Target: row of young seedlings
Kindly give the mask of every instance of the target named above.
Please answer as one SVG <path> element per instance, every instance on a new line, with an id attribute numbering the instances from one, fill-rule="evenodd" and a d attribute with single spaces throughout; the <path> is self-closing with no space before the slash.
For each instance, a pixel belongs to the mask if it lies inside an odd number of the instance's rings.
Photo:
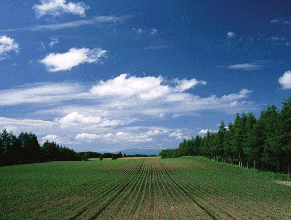
<path id="1" fill-rule="evenodd" d="M 188 205 L 189 208 L 190 206 L 192 210 L 195 214 L 195 218 L 203 219 L 195 209 L 196 207 L 196 209 L 199 208 L 195 202 L 194 205 L 189 196 L 182 191 L 178 189 L 177 188 L 175 184 L 171 181 L 168 181 L 167 183 L 171 188 L 171 190 L 170 190 L 176 200 L 179 201 L 181 207 L 182 207 L 188 218 L 188 219 L 192 219 L 192 218 L 189 213 L 189 209 L 188 211 L 185 206 L 184 206 L 182 201 L 181 200 L 181 199 Z M 182 198 L 178 198 L 177 195 L 181 195 L 181 194 L 185 196 L 178 196 Z M 206 213 L 205 213 L 206 215 L 208 214 Z M 201 211 L 203 211 L 202 209 Z M 194 207 L 195 205 L 195 208 Z"/>
<path id="2" fill-rule="evenodd" d="M 6 197 L 6 202 L 9 208 L 11 209 L 5 209 L 6 213 L 13 212 L 14 216 L 17 212 L 21 213 L 21 216 L 26 215 L 31 216 L 29 215 L 33 215 L 36 213 L 45 212 L 46 210 L 49 211 L 49 205 L 43 206 L 40 209 L 40 203 L 44 203 L 45 201 L 50 200 L 57 199 L 55 200 L 60 201 L 59 194 L 63 193 L 63 191 L 61 187 L 53 187 L 54 191 L 46 191 L 42 192 L 41 190 L 37 191 L 34 191 L 34 193 L 27 193 L 27 195 L 23 194 L 15 194 L 15 198 L 13 198 L 13 196 Z M 32 185 L 36 186 L 37 184 L 41 186 L 43 184 L 40 182 L 38 182 Z M 43 185 L 47 185 L 46 181 Z M 24 206 L 24 204 L 27 204 L 27 207 Z M 12 213 L 11 213 L 7 215 L 9 216 L 10 214 L 10 217 Z M 38 188 L 43 188 L 43 186 Z M 10 199 L 10 204 L 9 202 Z"/>
<path id="3" fill-rule="evenodd" d="M 209 201 L 206 200 L 204 196 L 199 197 L 197 193 L 197 189 L 193 188 L 192 194 L 196 193 L 194 198 L 206 207 L 208 207 L 209 211 L 220 219 L 223 219 L 223 216 L 220 215 L 225 215 L 225 217 L 228 217 L 232 219 L 232 217 L 231 216 L 227 216 L 229 215 L 227 211 L 231 211 L 229 210 L 222 210 L 219 206 L 214 204 Z M 182 174 L 184 169 L 181 168 L 175 172 L 171 172 L 171 170 L 169 170 L 170 173 L 177 178 L 177 176 L 180 180 L 179 186 L 180 185 L 183 189 L 186 187 L 183 187 L 183 176 L 185 179 L 185 175 Z M 185 181 L 185 185 L 186 184 L 193 181 L 189 181 L 190 179 L 191 178 L 187 177 L 187 181 Z M 214 209 L 210 208 L 212 207 L 216 209 Z M 188 184 L 187 189 L 189 186 Z M 209 204 L 210 206 L 210 207 L 208 206 Z M 222 214 L 219 214 L 220 213 Z"/>
<path id="4" fill-rule="evenodd" d="M 140 213 L 144 203 L 146 190 L 148 182 L 149 172 L 149 168 L 150 167 L 146 166 L 146 176 L 144 184 L 144 188 L 143 189 L 141 203 L 138 209 L 138 211 L 135 217 L 135 219 L 137 219 L 138 220 L 140 215 Z M 147 161 L 147 166 L 148 164 L 148 159 Z"/>
<path id="5" fill-rule="evenodd" d="M 127 213 L 126 214 L 125 219 L 127 219 L 131 216 L 129 215 L 133 215 L 132 211 L 135 206 L 137 206 L 137 201 L 141 192 L 142 187 L 146 177 L 147 176 L 145 171 L 145 167 L 144 166 L 144 171 L 141 177 L 141 183 L 139 187 L 135 198 Z"/>
<path id="6" fill-rule="evenodd" d="M 218 200 L 217 198 L 218 197 L 213 195 L 206 190 L 202 190 L 197 187 L 199 185 L 195 184 L 196 183 L 200 182 L 199 181 L 195 176 L 188 175 L 184 175 L 188 173 L 183 169 L 180 171 L 184 174 L 178 173 L 178 176 L 179 174 L 181 179 L 185 178 L 187 176 L 187 180 L 185 184 L 187 189 L 192 189 L 193 193 L 195 192 L 195 194 L 198 198 L 199 197 L 204 200 L 206 199 L 207 200 L 204 195 L 208 195 L 208 197 L 211 197 L 211 201 L 214 201 L 218 203 L 218 204 L 223 203 L 224 203 L 224 207 L 225 207 L 229 206 L 230 207 L 230 208 L 231 209 L 227 208 L 228 212 L 232 213 L 234 215 L 239 215 L 234 213 L 234 210 L 237 210 L 236 207 L 230 206 L 229 205 L 229 200 L 227 201 L 223 201 L 223 199 Z M 222 207 L 214 204 L 209 201 L 206 202 L 210 204 L 210 205 L 214 207 L 218 210 L 223 214 L 227 214 L 226 210 L 224 211 Z M 205 181 L 204 181 L 199 184 L 204 184 L 208 182 L 206 177 Z M 195 185 L 190 184 L 190 182 L 194 183 L 194 184 Z M 243 217 L 241 216 L 237 216 L 241 218 Z M 203 175 L 204 177 L 206 176 L 204 175 Z M 221 216 L 218 217 L 221 218 Z M 191 180 L 193 181 L 188 181 Z M 213 186 L 212 184 L 212 186 L 211 189 Z M 211 212 L 211 207 L 210 210 Z"/>
<path id="7" fill-rule="evenodd" d="M 166 194 L 172 205 L 173 206 L 178 219 L 182 219 L 176 207 L 174 200 L 172 198 L 173 196 L 176 201 L 176 203 L 180 203 L 179 204 L 182 208 L 185 213 L 180 213 L 185 216 L 182 216 L 184 219 L 187 216 L 190 219 L 192 219 L 188 212 L 185 208 L 182 202 L 177 197 L 173 192 L 171 187 L 169 187 L 171 182 L 169 178 L 168 177 L 166 182 L 165 179 L 166 178 L 161 178 L 161 180 L 160 182 L 164 190 L 165 193 L 166 191 Z M 162 172 L 160 169 L 159 171 L 159 175 L 162 176 L 167 177 L 167 176 L 164 169 Z M 186 216 L 184 215 L 186 214 Z"/>
<path id="8" fill-rule="evenodd" d="M 235 202 L 235 205 L 242 209 L 246 208 L 243 206 L 245 205 L 247 210 L 250 210 L 250 213 L 253 213 L 252 209 L 257 211 L 260 218 L 267 218 L 265 217 L 273 218 L 273 216 L 278 216 L 280 212 L 280 218 L 289 218 L 289 213 L 286 212 L 286 208 L 289 208 L 289 206 L 286 202 L 285 206 L 277 201 L 286 196 L 285 189 L 280 190 L 280 194 L 274 195 L 274 189 L 270 189 L 270 191 L 264 190 L 258 190 L 261 184 L 263 184 L 261 180 L 256 180 L 256 178 L 252 179 L 252 181 L 248 181 L 244 179 L 238 181 L 234 181 L 234 177 L 229 177 L 231 189 L 237 196 L 237 200 L 245 203 L 240 205 Z M 249 196 L 242 195 L 242 189 L 243 185 L 248 192 Z M 246 184 L 242 184 L 242 181 L 245 181 Z M 266 209 L 265 204 L 269 207 Z M 240 178 L 243 177 L 239 174 Z M 253 201 L 255 197 L 256 201 Z M 275 187 L 278 188 L 278 186 Z M 277 191 L 278 194 L 278 190 Z"/>
<path id="9" fill-rule="evenodd" d="M 137 187 L 138 189 L 139 185 L 140 187 L 143 181 L 143 178 L 139 178 L 142 177 L 145 175 L 145 169 L 143 169 L 140 174 L 140 176 L 138 176 L 138 182 L 134 187 L 134 189 L 133 189 L 131 194 L 129 196 L 127 200 L 123 206 L 117 217 L 117 219 L 121 219 L 122 215 L 123 215 L 124 211 L 128 205 L 130 201 L 132 201 L 133 198 L 132 198 L 135 194 L 137 191 Z"/>
<path id="10" fill-rule="evenodd" d="M 197 194 L 196 193 L 194 197 L 193 195 L 193 198 L 205 207 L 206 207 L 208 211 L 209 211 L 214 215 L 220 219 L 223 219 L 223 216 L 220 215 L 228 214 L 226 212 L 220 209 L 220 208 L 213 204 L 209 201 L 205 200 L 204 198 L 198 197 L 197 198 Z M 191 193 L 193 194 L 196 192 L 191 192 L 187 189 L 184 187 L 182 182 L 179 183 L 179 187 L 178 184 L 175 182 L 174 182 L 178 187 L 179 188 L 184 190 L 181 191 L 184 191 L 191 195 Z M 166 170 L 172 175 L 170 176 L 175 176 L 175 173 L 171 173 L 170 168 L 169 170 Z M 186 184 L 188 184 L 187 182 Z M 193 202 L 195 202 L 194 200 Z"/>
<path id="11" fill-rule="evenodd" d="M 70 192 L 65 192 L 60 188 L 56 188 L 54 187 L 55 192 L 52 192 L 52 194 L 45 195 L 45 198 L 43 198 L 43 192 L 39 192 L 36 194 L 32 195 L 34 199 L 28 200 L 26 199 L 25 205 L 26 204 L 28 204 L 28 207 L 24 208 L 23 212 L 19 207 L 21 213 L 36 213 L 34 212 L 40 213 L 44 213 L 51 212 L 51 208 L 49 205 L 45 205 L 40 207 L 40 203 L 55 200 L 54 205 L 54 213 L 50 213 L 53 215 L 56 215 L 64 211 L 64 206 L 62 206 L 62 203 L 64 203 L 64 200 L 68 200 L 72 197 Z M 81 191 L 84 189 L 80 188 L 77 190 Z M 15 207 L 15 203 L 14 205 L 9 207 Z M 21 207 L 23 207 L 23 204 L 21 204 Z"/>
<path id="12" fill-rule="evenodd" d="M 191 208 L 195 214 L 195 218 L 203 219 L 207 218 L 211 219 L 206 212 L 199 207 L 190 197 L 178 188 L 179 189 L 175 189 L 174 185 L 173 184 L 171 185 L 171 178 L 167 183 L 172 186 L 176 191 L 177 193 L 181 195 L 181 194 L 185 196 L 182 196 L 182 197 Z M 197 210 L 199 210 L 199 211 L 201 214 L 199 214 Z M 187 211 L 188 215 L 190 214 Z M 163 174 L 166 175 L 166 174 L 167 173 Z M 175 169 L 177 168 L 176 166 Z M 167 176 L 169 177 L 168 174 Z M 184 206 L 183 208 L 185 208 Z M 202 216 L 200 215 L 202 214 Z M 165 172 L 165 169 L 164 170 Z"/>
<path id="13" fill-rule="evenodd" d="M 110 175 L 106 175 L 106 173 L 98 173 L 94 176 L 97 178 L 90 178 L 90 181 L 91 185 L 88 185 L 90 184 L 79 186 L 74 192 L 73 190 L 74 196 L 70 197 L 70 201 L 63 206 L 59 206 L 63 208 L 63 209 L 59 216 L 57 217 L 69 217 L 66 215 L 74 215 L 75 212 L 80 203 L 80 197 L 83 198 L 82 201 L 86 201 L 87 197 L 92 196 L 89 194 L 94 193 L 95 193 L 96 189 L 99 189 L 98 193 L 102 193 L 105 190 L 112 184 L 116 183 L 119 177 L 124 175 L 124 173 L 128 172 L 128 169 L 124 168 L 120 169 L 117 169 L 112 173 Z M 101 197 L 104 193 L 101 195 L 97 197 Z"/>
<path id="14" fill-rule="evenodd" d="M 119 186 L 120 184 L 125 183 L 131 178 L 135 168 L 134 166 L 130 167 L 121 169 L 116 169 L 116 170 L 115 174 L 111 180 L 103 181 L 103 185 L 99 185 L 98 187 L 93 186 L 88 189 L 81 194 L 78 194 L 78 196 L 82 196 L 85 198 L 81 206 L 79 202 L 78 201 L 74 202 L 74 206 L 72 206 L 69 208 L 67 213 L 63 213 L 62 218 L 74 218 L 79 215 L 83 215 L 89 207 L 96 203 L 100 205 L 100 201 L 104 201 L 104 197 L 110 197 L 106 199 L 111 198 L 111 194 L 112 190 Z M 92 198 L 94 198 L 93 202 Z"/>
<path id="15" fill-rule="evenodd" d="M 135 178 L 131 179 L 130 181 L 126 183 L 126 187 L 118 193 L 118 194 L 114 199 L 100 214 L 100 216 L 105 213 L 115 204 L 115 205 L 108 215 L 107 214 L 106 220 L 109 219 L 111 219 L 113 215 L 118 208 L 122 207 L 122 205 L 125 201 L 126 198 L 128 198 L 128 194 L 132 193 L 132 190 L 136 185 L 139 179 L 139 176 L 137 175 L 136 174 Z M 91 217 L 90 215 L 89 219 Z"/>
<path id="16" fill-rule="evenodd" d="M 227 202 L 223 199 L 219 200 L 220 204 L 221 202 L 225 204 L 224 206 L 227 207 L 229 206 L 241 213 L 245 213 L 245 215 L 251 218 L 251 215 L 257 214 L 255 215 L 260 218 L 265 217 L 270 217 L 270 209 L 266 214 L 266 210 L 258 210 L 256 206 L 256 203 L 251 201 L 251 196 L 249 197 L 242 197 L 240 196 L 241 190 L 239 186 L 238 185 L 236 189 L 235 186 L 234 188 L 235 182 L 230 183 L 231 188 L 229 187 L 225 187 L 225 181 L 219 181 L 219 178 L 215 178 L 218 176 L 219 177 L 222 175 L 216 175 L 214 172 L 209 179 L 204 174 L 203 176 L 206 183 L 211 183 L 212 181 L 211 188 L 215 187 L 219 189 L 215 191 L 215 193 L 222 197 L 231 192 L 237 192 L 236 197 L 237 195 L 237 199 L 227 199 Z M 217 199 L 217 196 L 210 194 L 213 198 L 213 199 Z M 188 173 L 187 179 L 191 178 L 191 174 Z M 196 178 L 195 177 L 195 182 L 199 182 L 200 181 Z M 255 187 L 249 187 L 250 190 Z M 202 191 L 203 195 L 206 193 Z M 246 204 L 248 203 L 252 203 L 250 205 Z M 234 179 L 232 178 L 228 178 L 232 180 Z M 258 195 L 252 195 L 255 197 Z M 224 172 L 224 176 L 226 175 Z M 271 213 L 273 213 L 272 210 Z"/>
<path id="17" fill-rule="evenodd" d="M 110 193 L 107 193 L 108 197 L 104 199 L 104 195 L 102 198 L 102 202 L 97 204 L 91 203 L 91 206 L 87 208 L 85 212 L 82 214 L 82 218 L 87 215 L 90 211 L 92 211 L 88 218 L 89 218 L 89 220 L 92 215 L 96 215 L 96 217 L 94 217 L 94 219 L 96 218 L 100 211 L 100 210 L 105 209 L 102 211 L 106 210 L 106 208 L 112 204 L 112 202 L 117 197 L 119 198 L 124 188 L 123 186 L 127 187 L 135 178 L 139 171 L 139 168 L 137 168 L 142 166 L 142 164 L 139 164 L 135 169 L 128 173 L 128 177 L 122 180 L 117 180 L 118 183 L 112 187 L 110 187 Z M 122 188 L 121 189 L 121 190 L 118 189 Z M 115 191 L 118 190 L 120 191 Z M 97 210 L 97 215 L 96 213 Z"/>

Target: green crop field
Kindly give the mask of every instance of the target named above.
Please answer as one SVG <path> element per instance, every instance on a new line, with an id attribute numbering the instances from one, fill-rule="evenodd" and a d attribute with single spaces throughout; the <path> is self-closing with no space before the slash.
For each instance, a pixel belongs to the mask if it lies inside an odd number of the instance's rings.
<path id="1" fill-rule="evenodd" d="M 136 159 L 100 160 L 66 162 L 53 162 L 0 167 L 0 219 L 291 219 L 291 186 L 279 184 L 272 180 L 255 176 L 245 172 L 223 166 L 213 164 L 194 158 L 165 159 L 155 158 Z"/>

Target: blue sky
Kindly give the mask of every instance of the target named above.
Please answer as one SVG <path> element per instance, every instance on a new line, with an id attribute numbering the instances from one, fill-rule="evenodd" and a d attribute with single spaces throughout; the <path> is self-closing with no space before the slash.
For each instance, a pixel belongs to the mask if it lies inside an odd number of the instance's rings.
<path id="1" fill-rule="evenodd" d="M 79 151 L 111 152 L 131 148 L 176 148 L 183 139 L 205 134 L 207 129 L 215 131 L 223 119 L 226 125 L 233 121 L 236 113 L 252 111 L 258 119 L 262 109 L 269 103 L 281 108 L 282 99 L 290 97 L 291 79 L 290 51 L 291 47 L 291 24 L 290 5 L 281 1 L 205 1 L 150 1 L 128 0 L 121 1 L 65 0 L 3 0 L 0 9 L 0 129 L 6 129 L 17 135 L 22 131 L 35 133 L 41 145 L 46 139 Z"/>

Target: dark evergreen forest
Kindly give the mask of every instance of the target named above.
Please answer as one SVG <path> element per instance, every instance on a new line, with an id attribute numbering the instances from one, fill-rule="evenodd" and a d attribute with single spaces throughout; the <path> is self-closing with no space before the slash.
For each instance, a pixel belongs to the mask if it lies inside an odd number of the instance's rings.
<path id="1" fill-rule="evenodd" d="M 0 135 L 0 166 L 12 165 L 32 163 L 46 162 L 51 161 L 75 161 L 86 160 L 89 158 L 99 158 L 101 154 L 103 158 L 114 158 L 116 159 L 122 157 L 121 151 L 119 154 L 107 153 L 102 154 L 97 152 L 78 152 L 78 153 L 73 150 L 66 147 L 60 146 L 54 142 L 49 142 L 47 139 L 41 147 L 35 134 L 24 132 L 26 133 L 21 132 L 17 138 L 12 132 L 8 133 L 5 128 Z"/>
<path id="2" fill-rule="evenodd" d="M 207 131 L 206 135 L 202 137 L 198 135 L 196 137 L 189 140 L 184 139 L 177 149 L 173 149 L 163 150 L 159 155 L 163 158 L 176 158 L 182 156 L 204 156 L 214 160 L 218 160 L 222 162 L 233 163 L 250 168 L 282 173 L 281 172 L 290 174 L 291 144 L 291 95 L 289 99 L 283 99 L 282 106 L 280 112 L 275 105 L 270 105 L 261 111 L 260 117 L 256 119 L 252 112 L 245 114 L 243 111 L 241 114 L 237 113 L 233 124 L 229 122 L 227 128 L 222 120 L 218 132 L 211 132 Z"/>

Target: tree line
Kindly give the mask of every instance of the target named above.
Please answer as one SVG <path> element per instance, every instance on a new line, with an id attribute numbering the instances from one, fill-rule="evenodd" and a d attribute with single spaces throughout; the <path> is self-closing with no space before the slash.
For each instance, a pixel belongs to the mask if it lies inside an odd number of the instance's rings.
<path id="1" fill-rule="evenodd" d="M 11 131 L 9 134 L 5 128 L 0 135 L 0 166 L 34 163 L 53 161 L 75 161 L 88 160 L 88 158 L 100 158 L 100 156 L 103 158 L 112 158 L 116 159 L 122 157 L 122 153 L 120 152 L 116 154 L 110 153 L 106 153 L 102 154 L 97 152 L 77 152 L 64 146 L 56 144 L 56 142 L 50 142 L 46 140 L 41 147 L 35 134 L 25 132 L 21 132 L 17 138 Z"/>
<path id="2" fill-rule="evenodd" d="M 177 149 L 173 149 L 163 150 L 159 155 L 163 158 L 175 158 L 186 155 L 193 156 L 204 156 L 214 160 L 218 160 L 222 162 L 235 163 L 241 166 L 252 167 L 256 169 L 266 170 L 276 172 L 281 172 L 290 174 L 291 144 L 291 95 L 289 99 L 283 99 L 282 106 L 280 112 L 275 105 L 270 105 L 262 110 L 258 119 L 250 112 L 246 114 L 243 111 L 241 114 L 237 113 L 233 123 L 229 122 L 227 128 L 222 120 L 218 132 L 213 132 L 207 131 L 206 135 L 202 137 L 198 135 L 196 137 L 189 140 L 184 139 Z"/>
<path id="3" fill-rule="evenodd" d="M 0 135 L 0 166 L 10 165 L 31 163 L 53 161 L 72 161 L 81 160 L 81 156 L 73 150 L 66 147 L 60 146 L 54 142 L 49 142 L 47 139 L 41 147 L 35 134 L 24 132 L 26 133 L 21 132 L 17 138 L 11 131 L 9 134 L 5 128 Z"/>

